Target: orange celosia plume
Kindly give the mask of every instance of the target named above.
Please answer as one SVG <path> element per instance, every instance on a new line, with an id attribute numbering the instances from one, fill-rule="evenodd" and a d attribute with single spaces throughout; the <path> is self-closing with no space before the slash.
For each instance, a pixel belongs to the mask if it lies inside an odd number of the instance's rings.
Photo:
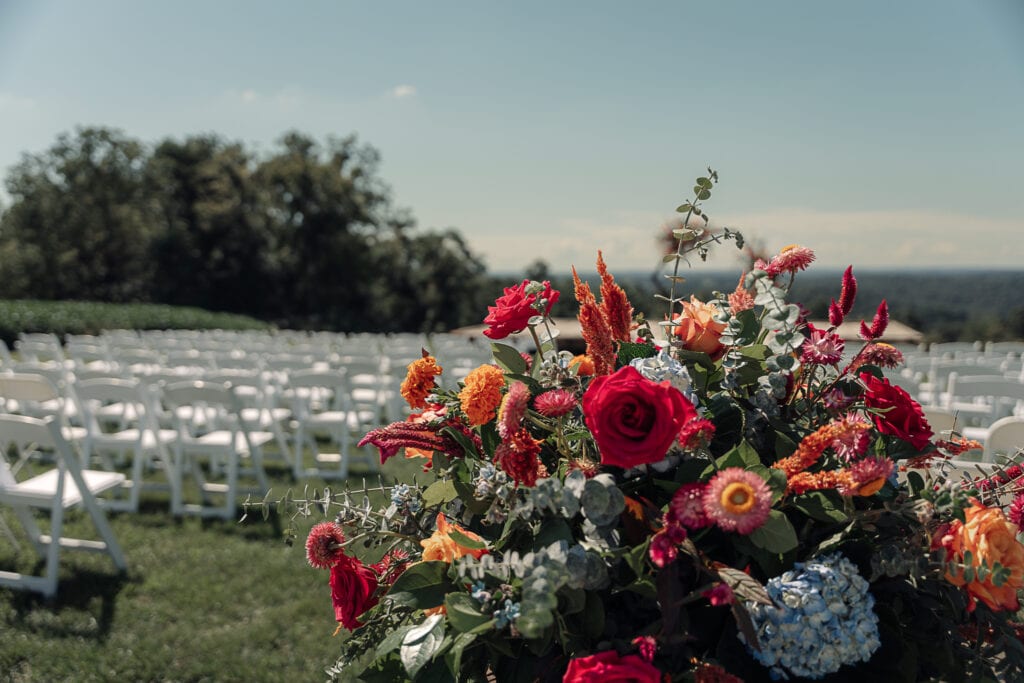
<path id="1" fill-rule="evenodd" d="M 602 281 L 600 289 L 602 299 L 601 304 L 601 310 L 611 330 L 613 338 L 618 341 L 629 341 L 632 324 L 633 309 L 624 291 L 615 281 L 613 277 L 608 271 L 601 251 L 598 250 L 597 269 Z"/>
<path id="2" fill-rule="evenodd" d="M 583 338 L 587 345 L 586 354 L 593 360 L 595 367 L 595 374 L 599 376 L 610 374 L 614 369 L 616 356 L 611 329 L 597 302 L 588 284 L 582 281 L 573 266 L 572 272 L 574 281 L 576 298 L 580 305 L 578 317 L 581 327 Z"/>

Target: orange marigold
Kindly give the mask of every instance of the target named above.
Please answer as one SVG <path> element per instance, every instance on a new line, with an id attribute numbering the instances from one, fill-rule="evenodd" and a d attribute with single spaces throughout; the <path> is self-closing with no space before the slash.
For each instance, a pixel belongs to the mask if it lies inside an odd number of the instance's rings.
<path id="1" fill-rule="evenodd" d="M 436 388 L 434 377 L 441 374 L 442 369 L 437 363 L 435 357 L 425 354 L 423 357 L 414 361 L 407 366 L 407 375 L 400 388 L 401 395 L 405 398 L 412 409 L 427 407 L 426 399 Z"/>
<path id="2" fill-rule="evenodd" d="M 505 379 L 501 370 L 496 365 L 481 365 L 469 373 L 465 379 L 464 388 L 458 393 L 462 408 L 472 426 L 482 425 L 494 419 L 502 398 L 502 390 L 505 384 Z"/>

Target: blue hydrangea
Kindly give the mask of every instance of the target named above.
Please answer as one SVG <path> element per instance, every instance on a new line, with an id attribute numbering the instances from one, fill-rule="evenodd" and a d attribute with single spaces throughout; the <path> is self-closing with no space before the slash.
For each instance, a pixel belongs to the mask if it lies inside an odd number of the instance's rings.
<path id="1" fill-rule="evenodd" d="M 747 603 L 760 646 L 760 651 L 748 647 L 755 659 L 770 669 L 773 679 L 788 679 L 789 674 L 816 680 L 836 671 L 843 665 L 867 661 L 880 645 L 877 615 L 873 612 L 874 599 L 868 590 L 868 584 L 851 562 L 838 552 L 803 563 L 796 563 L 794 569 L 769 580 L 766 588 L 775 605 Z"/>

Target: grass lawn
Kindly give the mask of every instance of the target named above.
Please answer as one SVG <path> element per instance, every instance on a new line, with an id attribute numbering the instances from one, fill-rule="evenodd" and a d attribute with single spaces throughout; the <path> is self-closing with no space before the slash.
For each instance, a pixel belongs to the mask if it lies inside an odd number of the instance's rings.
<path id="1" fill-rule="evenodd" d="M 290 516 L 273 513 L 267 521 L 257 509 L 242 523 L 171 517 L 167 494 L 146 492 L 141 512 L 107 514 L 125 553 L 129 572 L 119 575 L 106 555 L 62 551 L 58 596 L 49 604 L 37 594 L 0 588 L 0 681 L 324 681 L 324 668 L 335 661 L 341 635 L 333 637 L 335 625 L 326 571 L 312 569 L 306 564 L 303 543 L 309 527 L 326 518 L 321 514 L 295 520 L 298 536 L 292 548 L 284 542 Z M 39 572 L 43 565 L 27 543 L 15 550 L 6 535 L 0 532 L 0 569 Z M 322 490 L 324 481 L 293 482 L 287 470 L 267 465 L 273 487 L 271 499 L 280 499 L 289 487 L 301 499 L 304 486 Z M 68 512 L 65 534 L 95 538 L 90 518 L 77 509 Z M 383 468 L 385 478 L 411 476 L 420 466 L 395 457 Z M 22 540 L 18 521 L 5 509 L 0 515 Z M 353 480 L 359 480 L 359 471 L 353 465 Z M 340 482 L 331 482 L 332 490 L 341 489 Z"/>

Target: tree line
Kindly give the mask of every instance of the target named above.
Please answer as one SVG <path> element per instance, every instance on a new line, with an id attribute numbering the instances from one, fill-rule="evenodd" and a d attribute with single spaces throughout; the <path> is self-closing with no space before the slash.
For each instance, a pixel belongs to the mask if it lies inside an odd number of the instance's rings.
<path id="1" fill-rule="evenodd" d="M 410 213 L 393 205 L 388 188 L 378 175 L 379 154 L 354 136 L 319 141 L 299 132 L 287 132 L 269 153 L 261 154 L 215 135 L 199 135 L 147 144 L 109 128 L 85 128 L 60 135 L 47 151 L 25 155 L 4 178 L 10 203 L 0 214 L 0 298 L 160 303 L 251 315 L 283 327 L 348 331 L 436 331 L 479 322 L 500 287 L 455 229 L 418 230 Z"/>

